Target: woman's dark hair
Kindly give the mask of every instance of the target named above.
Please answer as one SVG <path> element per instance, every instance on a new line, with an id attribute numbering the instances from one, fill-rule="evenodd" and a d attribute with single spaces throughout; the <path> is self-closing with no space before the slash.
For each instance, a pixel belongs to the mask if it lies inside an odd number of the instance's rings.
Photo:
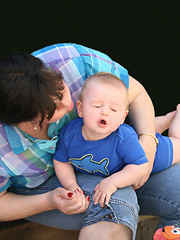
<path id="1" fill-rule="evenodd" d="M 44 118 L 50 119 L 53 115 L 56 109 L 55 99 L 62 100 L 63 95 L 62 94 L 64 88 L 62 79 L 63 79 L 61 72 L 56 73 L 46 69 L 42 61 L 39 59 L 29 54 L 21 53 L 16 53 L 0 58 L 0 122 L 7 124 L 17 124 L 22 122 L 34 120 L 36 118 L 40 115 L 41 117 L 41 124 Z"/>

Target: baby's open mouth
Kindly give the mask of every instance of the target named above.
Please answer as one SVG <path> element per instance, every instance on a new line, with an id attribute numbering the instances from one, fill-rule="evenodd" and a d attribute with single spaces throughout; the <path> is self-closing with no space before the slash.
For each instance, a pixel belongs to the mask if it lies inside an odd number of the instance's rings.
<path id="1" fill-rule="evenodd" d="M 100 122 L 101 124 L 105 125 L 106 123 L 106 121 L 102 119 Z"/>
<path id="2" fill-rule="evenodd" d="M 107 121 L 103 119 L 100 119 L 102 120 L 98 120 L 100 121 L 98 122 L 100 127 L 105 127 L 107 125 Z"/>

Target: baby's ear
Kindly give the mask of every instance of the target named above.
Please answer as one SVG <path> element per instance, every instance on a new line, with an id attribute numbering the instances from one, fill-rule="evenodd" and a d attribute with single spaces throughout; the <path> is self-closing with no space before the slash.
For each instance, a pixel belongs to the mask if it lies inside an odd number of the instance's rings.
<path id="1" fill-rule="evenodd" d="M 77 110 L 79 117 L 83 117 L 82 110 L 82 102 L 79 100 L 77 100 L 76 104 Z"/>
<path id="2" fill-rule="evenodd" d="M 124 115 L 123 124 L 129 112 L 129 110 L 126 110 L 125 114 Z"/>
<path id="3" fill-rule="evenodd" d="M 126 110 L 125 115 L 125 119 L 129 113 L 129 110 Z"/>

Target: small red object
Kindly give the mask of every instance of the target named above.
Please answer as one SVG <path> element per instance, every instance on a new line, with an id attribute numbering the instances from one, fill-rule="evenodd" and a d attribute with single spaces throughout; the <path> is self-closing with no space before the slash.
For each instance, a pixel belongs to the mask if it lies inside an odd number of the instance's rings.
<path id="1" fill-rule="evenodd" d="M 66 195 L 68 195 L 68 197 L 72 197 L 73 195 L 74 194 L 70 192 Z"/>
<path id="2" fill-rule="evenodd" d="M 154 240 L 180 240 L 180 228 L 176 227 L 172 225 L 170 226 L 166 226 L 163 228 L 158 229 L 155 233 L 153 237 Z"/>

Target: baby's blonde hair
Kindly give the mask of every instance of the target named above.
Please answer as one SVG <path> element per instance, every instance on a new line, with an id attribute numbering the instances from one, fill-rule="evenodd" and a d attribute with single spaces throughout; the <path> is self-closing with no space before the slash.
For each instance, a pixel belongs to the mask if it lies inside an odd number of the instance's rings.
<path id="1" fill-rule="evenodd" d="M 127 100 L 128 98 L 128 90 L 126 86 L 122 80 L 118 77 L 108 72 L 99 72 L 95 74 L 88 77 L 84 83 L 82 87 L 81 92 L 78 98 L 78 100 L 82 101 L 82 99 L 83 93 L 86 88 L 88 84 L 91 80 L 97 79 L 105 83 L 112 83 L 114 81 L 120 81 L 118 82 L 122 83 L 123 88 L 126 89 L 127 95 Z M 126 104 L 128 105 L 128 103 Z M 128 108 L 128 106 L 126 107 Z"/>

